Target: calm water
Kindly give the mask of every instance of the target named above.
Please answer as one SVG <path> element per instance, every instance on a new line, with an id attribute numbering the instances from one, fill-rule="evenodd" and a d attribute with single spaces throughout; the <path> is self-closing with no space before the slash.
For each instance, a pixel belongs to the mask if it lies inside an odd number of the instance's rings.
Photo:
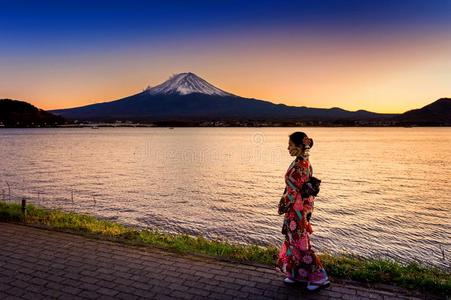
<path id="1" fill-rule="evenodd" d="M 87 129 L 0 129 L 0 192 L 8 198 L 10 188 L 12 198 L 25 196 L 35 203 L 98 215 L 128 224 L 160 229 L 171 232 L 180 232 L 243 243 L 279 245 L 284 240 L 280 232 L 283 217 L 277 215 L 276 208 L 284 187 L 283 175 L 292 159 L 287 152 L 287 136 L 297 128 L 140 128 L 114 128 L 94 130 Z M 405 261 L 414 260 L 449 268 L 451 251 L 451 128 L 304 128 L 315 141 L 310 158 L 316 176 L 322 179 L 322 189 L 316 200 L 313 219 L 314 233 L 312 240 L 319 251 L 355 253 L 366 256 L 383 256 Z"/>

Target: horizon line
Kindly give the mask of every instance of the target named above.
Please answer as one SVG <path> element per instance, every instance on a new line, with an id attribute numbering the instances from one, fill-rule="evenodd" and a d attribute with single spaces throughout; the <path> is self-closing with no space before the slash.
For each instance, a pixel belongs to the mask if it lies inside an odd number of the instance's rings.
<path id="1" fill-rule="evenodd" d="M 315 109 L 332 109 L 336 108 L 344 110 L 351 112 L 364 111 L 380 114 L 402 114 L 408 111 L 412 110 L 419 109 L 432 103 L 440 99 L 447 98 L 451 97 L 441 97 L 430 102 L 421 107 L 411 108 L 406 110 L 402 112 L 382 112 L 365 109 L 360 108 L 358 109 L 347 109 L 339 106 L 325 107 L 317 107 L 302 105 L 293 105 L 282 102 L 278 103 L 271 99 L 261 99 L 249 97 L 245 97 L 237 95 L 234 96 L 245 99 L 251 99 L 261 101 L 265 101 L 270 102 L 275 105 L 284 105 L 290 107 L 303 107 Z M 90 103 L 77 106 L 73 106 L 61 108 L 44 109 L 40 107 L 36 106 L 37 108 L 42 109 L 46 111 L 51 111 L 78 108 L 98 104 L 103 103 L 107 103 L 121 100 L 128 97 L 142 93 L 144 90 L 137 93 L 122 97 L 108 100 L 101 100 L 97 102 Z M 21 101 L 27 102 L 35 106 L 31 101 L 18 100 Z M 16 98 L 11 100 L 17 100 Z M 4 99 L 9 99 L 7 98 L 1 98 Z"/>

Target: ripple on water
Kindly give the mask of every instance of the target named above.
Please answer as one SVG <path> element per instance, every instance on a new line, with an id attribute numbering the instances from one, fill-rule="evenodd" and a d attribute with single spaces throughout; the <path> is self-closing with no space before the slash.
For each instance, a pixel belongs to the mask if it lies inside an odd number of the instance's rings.
<path id="1" fill-rule="evenodd" d="M 259 128 L 265 136 L 265 143 L 260 145 L 261 155 L 254 153 L 255 145 L 249 144 L 252 139 L 252 128 L 181 128 L 168 134 L 167 130 L 152 128 L 136 130 L 115 128 L 98 131 L 76 129 L 0 130 L 0 146 L 4 159 L 0 161 L 0 192 L 9 190 L 5 182 L 9 183 L 14 197 L 27 196 L 44 204 L 82 212 L 94 213 L 123 222 L 168 231 L 223 238 L 234 242 L 279 244 L 284 238 L 280 231 L 283 217 L 277 215 L 276 208 L 284 187 L 283 175 L 292 159 L 286 153 L 286 137 L 294 128 Z M 449 185 L 451 174 L 451 156 L 445 155 L 451 148 L 451 129 L 416 128 L 408 131 L 398 128 L 308 128 L 308 134 L 315 138 L 315 145 L 310 154 L 316 176 L 323 180 L 321 192 L 315 203 L 313 218 L 314 232 L 312 239 L 315 247 L 320 250 L 352 252 L 367 256 L 381 255 L 404 260 L 418 260 L 443 266 L 439 248 L 444 246 L 449 254 L 451 191 Z M 177 152 L 174 146 L 182 144 L 189 145 L 189 156 Z M 266 158 L 265 153 L 277 153 L 283 144 L 283 155 Z M 424 137 L 428 137 L 429 149 L 418 147 Z M 424 173 L 427 166 L 429 184 L 425 184 Z M 251 151 L 249 157 L 243 157 L 243 148 Z M 151 140 L 151 152 L 145 149 Z M 69 200 L 74 191 L 74 204 Z M 193 143 L 193 141 L 208 141 L 208 143 Z"/>

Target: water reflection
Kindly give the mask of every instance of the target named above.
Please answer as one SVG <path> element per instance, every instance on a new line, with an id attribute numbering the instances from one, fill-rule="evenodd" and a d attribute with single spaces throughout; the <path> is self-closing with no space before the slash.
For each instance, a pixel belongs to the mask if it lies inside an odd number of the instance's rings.
<path id="1" fill-rule="evenodd" d="M 0 129 L 0 151 L 2 158 L 0 165 L 0 189 L 8 195 L 8 184 L 13 197 L 25 196 L 40 204 L 99 215 L 129 224 L 228 240 L 235 242 L 278 245 L 284 237 L 280 234 L 281 218 L 276 212 L 276 206 L 284 187 L 283 175 L 292 159 L 286 151 L 287 137 L 295 128 L 177 128 L 170 130 L 163 128 L 107 128 L 93 131 L 89 129 Z M 310 155 L 315 175 L 322 180 L 322 189 L 316 203 L 313 221 L 315 247 L 324 251 L 346 251 L 369 256 L 387 256 L 404 260 L 416 260 L 449 267 L 451 228 L 449 218 L 451 207 L 451 128 L 304 128 L 306 132 L 316 141 Z"/>

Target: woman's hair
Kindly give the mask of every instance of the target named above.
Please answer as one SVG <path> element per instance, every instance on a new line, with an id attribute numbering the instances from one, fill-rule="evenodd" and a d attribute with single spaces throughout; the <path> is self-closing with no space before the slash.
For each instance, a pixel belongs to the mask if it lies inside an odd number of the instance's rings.
<path id="1" fill-rule="evenodd" d="M 313 139 L 309 138 L 304 132 L 295 132 L 290 135 L 289 134 L 289 139 L 298 147 L 300 147 L 305 150 L 307 146 L 310 148 L 312 148 L 314 143 L 313 144 Z"/>

